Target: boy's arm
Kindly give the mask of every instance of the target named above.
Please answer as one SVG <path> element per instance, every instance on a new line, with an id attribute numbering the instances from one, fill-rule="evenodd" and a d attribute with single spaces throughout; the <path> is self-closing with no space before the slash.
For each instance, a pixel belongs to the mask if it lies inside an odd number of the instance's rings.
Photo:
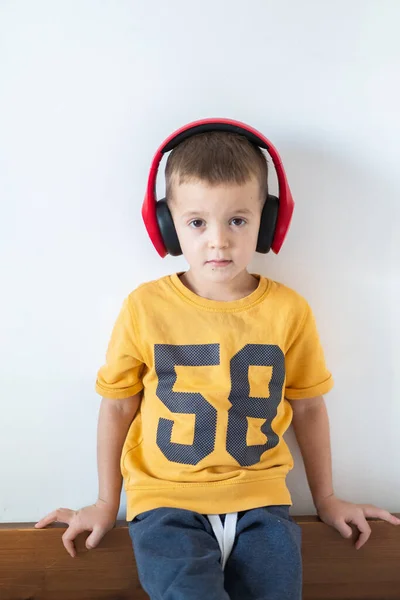
<path id="1" fill-rule="evenodd" d="M 128 431 L 140 404 L 141 393 L 123 400 L 111 400 L 103 398 L 100 407 L 97 432 L 97 460 L 99 485 L 98 500 L 104 503 L 117 513 L 119 508 L 122 483 L 122 477 L 120 469 L 120 462 L 122 450 Z"/>
<path id="2" fill-rule="evenodd" d="M 293 410 L 293 418 L 292 423 L 301 452 L 306 470 L 307 477 L 314 503 L 317 509 L 320 501 L 333 495 L 332 468 L 330 436 L 329 422 L 325 403 L 322 396 L 305 400 L 289 401 Z"/>
<path id="3" fill-rule="evenodd" d="M 293 410 L 293 427 L 303 458 L 308 481 L 316 509 L 321 519 L 338 530 L 343 537 L 350 537 L 352 533 L 349 523 L 353 524 L 359 529 L 360 535 L 356 543 L 356 550 L 365 544 L 372 532 L 365 517 L 382 519 L 396 525 L 400 525 L 400 520 L 385 510 L 371 505 L 359 505 L 340 500 L 334 494 L 332 479 L 332 469 L 330 436 L 328 415 L 323 397 L 319 397 L 301 400 L 289 400 Z"/>
<path id="4" fill-rule="evenodd" d="M 97 439 L 97 453 L 99 488 L 98 500 L 93 504 L 76 511 L 65 508 L 61 508 L 54 511 L 42 519 L 36 524 L 36 528 L 42 528 L 54 522 L 67 523 L 68 527 L 62 537 L 63 544 L 68 552 L 73 558 L 76 554 L 74 540 L 80 532 L 92 531 L 86 541 L 86 547 L 90 549 L 98 545 L 103 536 L 113 527 L 118 513 L 122 481 L 120 469 L 120 461 L 123 445 L 130 426 L 140 404 L 141 398 L 141 393 L 123 400 L 114 400 L 102 399 L 98 418 Z"/>

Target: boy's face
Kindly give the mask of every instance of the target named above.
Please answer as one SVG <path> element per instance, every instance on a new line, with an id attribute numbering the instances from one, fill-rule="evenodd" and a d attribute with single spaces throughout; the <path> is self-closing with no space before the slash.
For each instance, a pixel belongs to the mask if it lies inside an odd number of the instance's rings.
<path id="1" fill-rule="evenodd" d="M 213 186 L 199 180 L 179 185 L 175 184 L 173 190 L 173 199 L 169 204 L 182 250 L 192 272 L 209 283 L 223 283 L 231 281 L 246 269 L 256 249 L 263 203 L 261 199 L 259 182 L 255 178 L 242 185 L 232 184 L 224 184 Z"/>

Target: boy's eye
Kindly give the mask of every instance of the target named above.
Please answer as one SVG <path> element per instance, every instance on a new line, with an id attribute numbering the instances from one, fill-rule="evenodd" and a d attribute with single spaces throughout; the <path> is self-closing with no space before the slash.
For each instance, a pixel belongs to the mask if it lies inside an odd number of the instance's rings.
<path id="1" fill-rule="evenodd" d="M 194 228 L 200 228 L 204 222 L 204 221 L 200 219 L 196 219 L 192 221 L 191 220 L 190 225 Z"/>
<path id="2" fill-rule="evenodd" d="M 231 223 L 239 227 L 243 226 L 246 222 L 243 218 L 235 218 L 233 219 L 232 219 Z"/>

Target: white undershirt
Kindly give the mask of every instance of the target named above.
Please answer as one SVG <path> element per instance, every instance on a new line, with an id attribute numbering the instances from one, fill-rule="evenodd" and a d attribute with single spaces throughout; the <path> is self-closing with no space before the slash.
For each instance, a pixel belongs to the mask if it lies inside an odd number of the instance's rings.
<path id="1" fill-rule="evenodd" d="M 232 550 L 235 539 L 238 513 L 227 513 L 225 516 L 225 521 L 223 526 L 220 516 L 218 514 L 214 515 L 207 515 L 220 548 L 221 554 L 221 561 L 222 569 L 224 570 L 227 560 Z"/>

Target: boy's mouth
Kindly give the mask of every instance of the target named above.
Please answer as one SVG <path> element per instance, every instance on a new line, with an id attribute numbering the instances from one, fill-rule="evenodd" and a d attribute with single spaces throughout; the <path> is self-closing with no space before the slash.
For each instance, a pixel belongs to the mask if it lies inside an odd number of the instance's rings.
<path id="1" fill-rule="evenodd" d="M 232 261 L 230 260 L 211 260 L 206 262 L 209 264 L 213 266 L 218 266 L 220 267 L 229 265 Z"/>

